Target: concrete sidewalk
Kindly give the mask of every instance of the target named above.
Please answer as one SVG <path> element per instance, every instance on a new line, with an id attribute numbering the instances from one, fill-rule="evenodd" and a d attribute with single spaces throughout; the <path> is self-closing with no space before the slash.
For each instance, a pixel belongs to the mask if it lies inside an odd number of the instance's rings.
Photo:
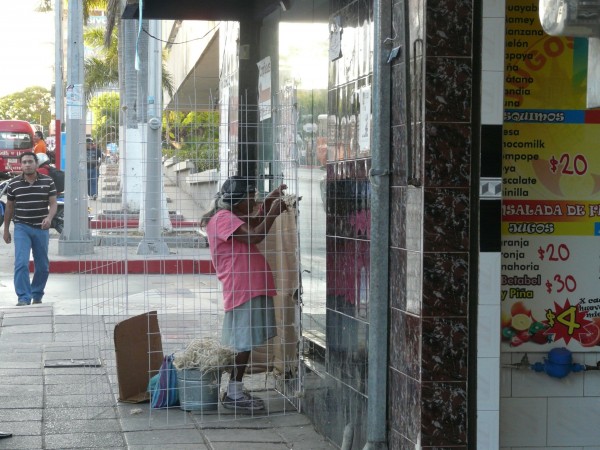
<path id="1" fill-rule="evenodd" d="M 318 435 L 307 417 L 296 412 L 289 402 L 274 391 L 265 391 L 256 393 L 266 400 L 267 411 L 248 416 L 234 413 L 219 406 L 217 411 L 187 412 L 177 408 L 165 410 L 152 410 L 148 403 L 134 404 L 117 402 L 118 388 L 114 364 L 110 359 L 111 349 L 105 354 L 100 367 L 80 367 L 77 362 L 90 361 L 90 350 L 83 347 L 86 340 L 84 324 L 91 319 L 81 315 L 58 315 L 51 304 L 22 307 L 6 306 L 5 288 L 0 309 L 0 430 L 12 432 L 13 438 L 0 440 L 0 449 L 81 449 L 85 448 L 176 449 L 303 449 L 310 450 L 335 448 Z M 110 320 L 100 321 L 110 324 Z"/>
<path id="2" fill-rule="evenodd" d="M 301 449 L 312 450 L 336 448 L 315 431 L 309 419 L 300 413 L 275 390 L 266 387 L 265 375 L 261 374 L 260 382 L 252 384 L 253 374 L 246 383 L 253 393 L 266 400 L 267 411 L 252 416 L 235 414 L 219 405 L 217 411 L 187 412 L 180 409 L 152 410 L 148 403 L 132 404 L 119 402 L 114 348 L 112 338 L 115 322 L 123 318 L 87 314 L 80 286 L 82 276 L 75 274 L 50 274 L 43 305 L 17 307 L 12 281 L 13 247 L 0 242 L 0 430 L 14 433 L 14 437 L 0 440 L 0 449 L 81 449 L 85 448 L 124 449 L 261 449 Z M 215 282 L 212 275 L 181 275 L 176 277 L 160 275 L 128 275 L 129 315 L 147 311 L 147 298 L 153 277 L 160 277 L 161 283 L 172 283 L 164 288 L 171 291 L 202 278 L 207 284 Z M 100 367 L 81 367 L 76 363 L 90 359 L 91 354 L 101 362 Z M 163 329 L 160 312 L 161 333 L 173 333 L 167 326 Z M 188 330 L 177 330 L 177 336 L 185 337 Z M 169 337 L 166 347 L 163 339 L 165 353 L 173 338 Z M 183 322 L 193 322 L 193 316 Z M 95 335 L 89 335 L 91 327 Z"/>

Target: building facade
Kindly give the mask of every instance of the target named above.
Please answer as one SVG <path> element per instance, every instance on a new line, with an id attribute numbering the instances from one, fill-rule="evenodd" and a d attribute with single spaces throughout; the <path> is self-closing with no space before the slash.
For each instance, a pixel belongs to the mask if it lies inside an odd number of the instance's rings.
<path id="1" fill-rule="evenodd" d="M 361 0 L 221 2 L 201 9 L 190 4 L 169 10 L 150 0 L 144 2 L 144 17 L 183 21 L 183 27 L 193 28 L 197 19 L 217 22 L 219 38 L 211 40 L 222 57 L 214 85 L 222 102 L 225 78 L 237 98 L 259 99 L 257 63 L 270 57 L 273 92 L 280 92 L 289 77 L 281 42 L 291 33 L 293 43 L 310 45 L 315 56 L 321 51 L 300 32 L 285 31 L 281 24 L 326 24 L 326 63 L 309 67 L 327 74 L 325 88 L 299 84 L 309 93 L 299 114 L 306 150 L 301 163 L 310 185 L 320 188 L 324 201 L 323 210 L 309 215 L 316 231 L 306 237 L 313 251 L 306 261 L 312 272 L 304 278 L 317 306 L 303 314 L 306 345 L 303 407 L 319 431 L 340 446 L 351 437 L 354 450 L 376 442 L 395 449 L 440 448 L 548 448 L 558 441 L 563 449 L 596 448 L 597 436 L 588 426 L 583 434 L 577 424 L 597 411 L 600 385 L 594 372 L 559 380 L 509 367 L 524 355 L 500 352 L 501 192 L 505 0 L 392 1 Z M 196 62 L 216 53 L 209 45 L 185 64 L 193 80 L 215 78 L 214 66 L 205 78 Z M 389 203 L 386 236 L 373 228 L 383 211 L 371 207 Z M 575 354 L 575 359 L 596 364 L 598 353 Z M 258 161 L 258 150 L 249 146 L 251 154 L 238 153 L 241 160 Z M 386 338 L 374 346 L 373 322 Z M 249 123 L 261 123 L 258 110 L 243 117 Z M 239 169 L 250 174 L 260 172 L 260 163 Z M 180 76 L 180 92 L 186 91 L 190 77 Z M 124 16 L 135 17 L 135 2 L 131 2 Z M 385 412 L 383 441 L 379 432 L 381 411 Z M 382 383 L 384 395 L 380 402 L 374 386 Z M 167 35 L 171 34 L 177 22 L 166 22 Z M 373 285 L 379 281 L 384 269 L 385 286 Z M 540 351 L 529 359 L 541 360 L 545 355 Z M 250 132 L 243 141 L 260 140 Z M 536 0 L 523 6 L 538 8 Z M 219 21 L 236 21 L 234 27 Z M 240 56 L 232 63 L 231 54 Z"/>

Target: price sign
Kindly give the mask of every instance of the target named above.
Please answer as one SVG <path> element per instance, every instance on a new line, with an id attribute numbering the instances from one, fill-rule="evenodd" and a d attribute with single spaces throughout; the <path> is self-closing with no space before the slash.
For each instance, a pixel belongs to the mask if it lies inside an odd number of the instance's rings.
<path id="1" fill-rule="evenodd" d="M 600 276 L 600 153 L 596 149 L 600 138 L 600 113 L 586 109 L 586 88 L 587 60 L 580 59 L 582 43 L 573 38 L 546 35 L 540 26 L 537 8 L 524 8 L 519 0 L 507 0 L 505 45 L 502 189 L 501 331 L 503 351 L 546 351 L 546 347 L 565 346 L 574 351 L 600 351 L 600 294 L 597 289 Z"/>

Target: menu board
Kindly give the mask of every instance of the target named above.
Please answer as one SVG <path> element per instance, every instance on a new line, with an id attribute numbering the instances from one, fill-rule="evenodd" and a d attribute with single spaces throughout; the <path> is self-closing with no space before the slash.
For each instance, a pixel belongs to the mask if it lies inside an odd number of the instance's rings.
<path id="1" fill-rule="evenodd" d="M 501 334 L 503 351 L 546 351 L 553 347 L 566 347 L 573 351 L 600 351 L 600 208 L 600 111 L 586 110 L 587 40 L 545 35 L 539 20 L 537 1 L 506 0 L 502 188 Z"/>

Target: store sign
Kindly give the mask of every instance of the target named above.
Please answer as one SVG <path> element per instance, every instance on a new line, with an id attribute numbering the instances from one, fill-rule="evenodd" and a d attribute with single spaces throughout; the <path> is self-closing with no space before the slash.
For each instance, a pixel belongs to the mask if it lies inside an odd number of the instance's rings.
<path id="1" fill-rule="evenodd" d="M 502 222 L 501 327 L 503 350 L 524 351 L 545 351 L 552 347 L 566 347 L 574 351 L 598 351 L 600 343 L 600 174 L 600 111 L 586 110 L 587 39 L 549 36 L 543 32 L 539 19 L 537 2 L 506 0 L 502 186 Z"/>
<path id="2" fill-rule="evenodd" d="M 269 56 L 256 63 L 259 71 L 258 84 L 258 97 L 259 119 L 262 121 L 271 117 L 271 61 Z"/>

